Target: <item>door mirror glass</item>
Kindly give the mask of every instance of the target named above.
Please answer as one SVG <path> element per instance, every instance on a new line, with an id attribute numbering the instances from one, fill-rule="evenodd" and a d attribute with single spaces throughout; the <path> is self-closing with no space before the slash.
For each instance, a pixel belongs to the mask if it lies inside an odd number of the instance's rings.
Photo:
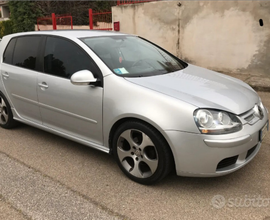
<path id="1" fill-rule="evenodd" d="M 94 76 L 89 70 L 83 70 L 76 72 L 71 76 L 71 80 L 70 78 L 72 84 L 77 85 L 94 85 L 96 84 L 98 80 Z"/>

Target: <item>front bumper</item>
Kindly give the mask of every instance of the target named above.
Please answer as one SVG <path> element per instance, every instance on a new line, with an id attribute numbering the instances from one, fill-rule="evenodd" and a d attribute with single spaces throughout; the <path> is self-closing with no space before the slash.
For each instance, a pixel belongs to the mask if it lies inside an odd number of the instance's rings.
<path id="1" fill-rule="evenodd" d="M 260 136 L 259 134 L 261 129 L 268 123 L 268 118 L 266 110 L 265 112 L 265 117 L 253 125 L 245 124 L 241 131 L 235 133 L 223 135 L 210 135 L 198 134 L 176 131 L 165 131 L 174 156 L 177 175 L 182 176 L 205 177 L 222 176 L 233 172 L 241 168 L 251 161 L 256 155 L 260 149 L 261 145 Z"/>

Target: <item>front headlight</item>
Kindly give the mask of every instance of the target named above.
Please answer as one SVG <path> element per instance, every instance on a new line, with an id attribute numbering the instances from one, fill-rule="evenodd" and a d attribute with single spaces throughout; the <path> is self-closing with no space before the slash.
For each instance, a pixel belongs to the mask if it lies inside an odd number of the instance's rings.
<path id="1" fill-rule="evenodd" d="M 194 112 L 194 119 L 201 133 L 206 134 L 223 134 L 232 133 L 238 131 L 242 129 L 242 124 L 238 118 L 234 115 L 233 114 L 222 111 L 213 110 L 205 109 L 199 109 Z"/>

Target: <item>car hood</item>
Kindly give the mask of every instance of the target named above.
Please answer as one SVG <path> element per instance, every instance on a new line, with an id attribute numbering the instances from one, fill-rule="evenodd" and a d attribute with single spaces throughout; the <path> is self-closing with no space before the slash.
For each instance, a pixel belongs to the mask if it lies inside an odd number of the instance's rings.
<path id="1" fill-rule="evenodd" d="M 201 108 L 211 108 L 223 110 L 237 114 L 245 112 L 254 107 L 255 104 L 259 102 L 259 98 L 256 92 L 252 88 L 242 81 L 216 72 L 206 69 L 189 64 L 185 69 L 175 72 L 167 74 L 147 77 L 125 77 L 128 81 L 161 93 L 178 99 L 198 107 Z"/>

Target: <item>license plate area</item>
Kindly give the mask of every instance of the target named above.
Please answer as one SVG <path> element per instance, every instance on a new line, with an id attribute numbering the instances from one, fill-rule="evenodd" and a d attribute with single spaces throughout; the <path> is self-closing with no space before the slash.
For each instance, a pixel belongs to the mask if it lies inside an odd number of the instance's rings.
<path id="1" fill-rule="evenodd" d="M 260 131 L 259 134 L 259 141 L 262 142 L 262 141 L 267 134 L 269 129 L 269 121 L 267 121 L 267 122 Z"/>

